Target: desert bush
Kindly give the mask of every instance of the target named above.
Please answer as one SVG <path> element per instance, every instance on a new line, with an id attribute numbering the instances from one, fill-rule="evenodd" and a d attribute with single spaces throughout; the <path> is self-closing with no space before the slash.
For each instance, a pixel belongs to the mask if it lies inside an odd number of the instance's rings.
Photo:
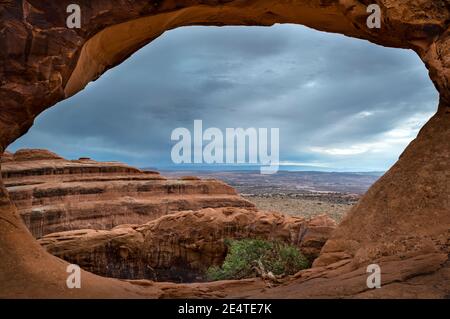
<path id="1" fill-rule="evenodd" d="M 309 267 L 309 261 L 301 253 L 296 246 L 277 241 L 270 241 L 258 239 L 245 239 L 241 240 L 227 240 L 228 252 L 222 266 L 214 266 L 209 268 L 207 272 L 207 279 L 213 281 L 218 280 L 250 278 L 255 277 L 263 273 L 271 273 L 276 276 L 283 276 L 295 274 L 298 271 Z"/>

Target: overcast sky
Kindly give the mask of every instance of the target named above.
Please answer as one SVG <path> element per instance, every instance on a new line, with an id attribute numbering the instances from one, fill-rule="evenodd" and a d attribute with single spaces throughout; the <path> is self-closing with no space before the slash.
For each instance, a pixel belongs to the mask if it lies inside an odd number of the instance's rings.
<path id="1" fill-rule="evenodd" d="M 99 160 L 118 160 L 142 167 L 163 167 L 172 163 L 170 155 L 174 143 L 170 138 L 172 130 L 178 127 L 192 128 L 194 119 L 202 119 L 204 128 L 217 127 L 223 129 L 230 127 L 280 128 L 280 159 L 282 163 L 313 169 L 367 171 L 388 169 L 437 108 L 438 95 L 427 75 L 426 69 L 414 52 L 377 46 L 369 42 L 316 31 L 301 26 L 289 25 L 278 25 L 271 27 L 185 27 L 168 32 L 136 53 L 121 65 L 109 71 L 78 94 L 43 113 L 29 132 L 8 149 L 12 151 L 25 147 L 50 149 L 68 158 L 89 157 Z"/>

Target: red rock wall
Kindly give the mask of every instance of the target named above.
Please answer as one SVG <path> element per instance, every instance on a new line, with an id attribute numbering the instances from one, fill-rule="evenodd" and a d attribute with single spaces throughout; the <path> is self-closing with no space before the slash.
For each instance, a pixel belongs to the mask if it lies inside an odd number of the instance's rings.
<path id="1" fill-rule="evenodd" d="M 285 242 L 297 246 L 311 261 L 318 256 L 321 248 L 335 228 L 335 222 L 326 216 L 319 216 L 310 221 L 303 218 L 286 216 L 281 214 L 260 212 L 253 209 L 230 208 L 209 208 L 196 211 L 187 211 L 167 215 L 142 225 L 122 225 L 108 231 L 101 231 L 90 229 L 49 234 L 38 240 L 49 252 L 69 262 L 77 264 L 84 269 L 103 276 L 128 279 L 148 279 L 162 281 L 191 282 L 205 280 L 205 272 L 208 267 L 215 265 L 221 265 L 226 255 L 227 250 L 224 240 L 229 239 L 258 238 Z"/>
<path id="2" fill-rule="evenodd" d="M 168 180 L 155 172 L 147 172 L 116 162 L 98 162 L 86 159 L 69 161 L 50 152 L 41 150 L 21 150 L 11 155 L 11 160 L 2 164 L 2 176 L 10 197 L 26 225 L 34 236 L 38 238 L 50 233 L 87 228 L 100 229 L 110 229 L 121 224 L 141 224 L 161 216 L 183 210 L 198 210 L 203 208 L 238 207 L 254 208 L 253 204 L 237 195 L 233 188 L 218 180 L 182 179 Z"/>
<path id="3" fill-rule="evenodd" d="M 87 84 L 168 29 L 186 25 L 270 25 L 274 23 L 299 23 L 324 31 L 336 32 L 368 40 L 378 44 L 415 50 L 424 62 L 441 97 L 439 111 L 408 148 L 400 160 L 368 193 L 342 224 L 327 245 L 314 270 L 316 279 L 304 277 L 283 288 L 287 296 L 297 297 L 320 296 L 354 296 L 360 294 L 370 297 L 422 297 L 426 296 L 443 297 L 450 295 L 450 279 L 447 249 L 449 222 L 449 179 L 450 55 L 450 3 L 446 0 L 373 0 L 383 9 L 382 29 L 373 31 L 366 28 L 366 0 L 311 0 L 289 1 L 263 0 L 239 1 L 176 1 L 168 0 L 164 2 L 87 0 L 79 1 L 83 9 L 83 28 L 70 30 L 65 27 L 65 7 L 71 1 L 7 0 L 0 3 L 0 146 L 4 149 L 28 130 L 36 116 L 48 107 L 80 90 Z M 6 189 L 2 186 L 0 190 L 0 296 L 28 296 L 102 297 L 133 296 L 197 296 L 192 287 L 175 286 L 163 293 L 154 286 L 138 287 L 116 281 L 106 280 L 84 272 L 86 281 L 83 290 L 68 290 L 65 286 L 65 265 L 39 248 L 23 225 L 9 199 Z M 384 266 L 389 275 L 384 289 L 366 292 L 363 264 L 381 255 L 387 260 Z M 235 296 L 242 292 L 256 294 L 258 283 L 245 281 L 241 284 L 207 286 L 205 295 Z M 269 289 L 264 292 L 265 296 L 276 295 L 281 292 Z M 412 249 L 413 256 L 404 252 Z"/>

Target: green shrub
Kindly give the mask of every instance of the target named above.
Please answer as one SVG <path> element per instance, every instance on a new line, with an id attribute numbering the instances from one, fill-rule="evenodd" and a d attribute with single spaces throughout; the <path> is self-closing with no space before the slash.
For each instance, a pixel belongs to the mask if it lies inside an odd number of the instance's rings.
<path id="1" fill-rule="evenodd" d="M 271 241 L 256 239 L 244 239 L 242 240 L 231 240 L 225 241 L 228 247 L 228 253 L 221 267 L 216 266 L 210 267 L 207 271 L 207 279 L 213 281 L 218 280 L 252 278 L 258 276 L 257 268 L 267 273 L 271 272 L 276 276 L 291 275 L 301 270 L 309 267 L 309 262 L 299 251 L 297 247 L 276 241 Z"/>

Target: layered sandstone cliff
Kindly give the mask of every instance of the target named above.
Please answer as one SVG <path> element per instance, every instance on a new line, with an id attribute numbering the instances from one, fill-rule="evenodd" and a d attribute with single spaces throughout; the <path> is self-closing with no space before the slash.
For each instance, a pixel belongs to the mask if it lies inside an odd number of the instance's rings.
<path id="1" fill-rule="evenodd" d="M 50 233 L 86 228 L 101 229 L 110 229 L 121 224 L 141 224 L 170 213 L 186 210 L 196 210 L 204 208 L 239 207 L 254 208 L 253 204 L 239 196 L 233 188 L 218 180 L 204 180 L 188 178 L 174 179 L 166 179 L 157 172 L 145 171 L 116 162 L 97 162 L 89 159 L 67 160 L 46 150 L 20 150 L 6 158 L 2 166 L 2 176 L 10 197 L 16 206 L 21 217 L 34 236 L 38 238 Z"/>

